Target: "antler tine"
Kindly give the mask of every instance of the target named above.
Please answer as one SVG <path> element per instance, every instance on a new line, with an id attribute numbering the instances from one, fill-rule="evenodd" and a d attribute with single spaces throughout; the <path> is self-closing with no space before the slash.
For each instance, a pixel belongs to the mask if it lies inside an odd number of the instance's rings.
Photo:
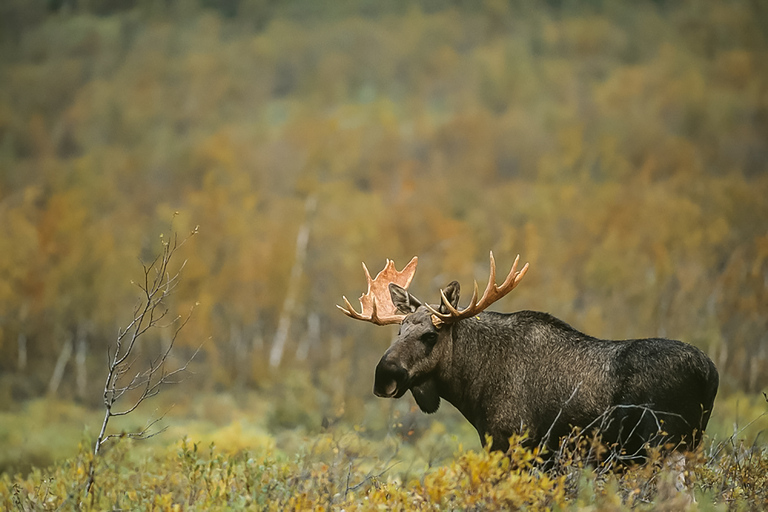
<path id="1" fill-rule="evenodd" d="M 444 291 L 442 289 L 440 290 L 441 298 L 442 302 L 448 310 L 450 312 L 448 314 L 442 313 L 436 313 L 440 316 L 446 318 L 450 318 L 454 316 L 461 315 L 471 308 L 477 307 L 478 287 L 477 280 L 474 281 L 473 293 L 468 306 L 463 310 L 459 311 L 458 309 L 454 308 L 445 295 Z"/>
<path id="2" fill-rule="evenodd" d="M 384 325 L 387 323 L 378 318 L 378 314 L 376 297 L 373 295 L 371 302 L 371 311 L 370 318 L 373 323 L 377 325 Z"/>
<path id="3" fill-rule="evenodd" d="M 440 292 L 442 303 L 448 310 L 450 314 L 446 315 L 449 317 L 453 315 L 459 315 L 460 313 L 449 301 L 446 296 L 443 289 L 441 289 Z"/>
<path id="4" fill-rule="evenodd" d="M 446 319 L 451 318 L 451 315 L 442 313 L 425 302 L 423 305 L 429 310 L 432 315 L 441 319 Z M 442 295 L 442 291 L 441 289 L 441 293 Z"/>
<path id="5" fill-rule="evenodd" d="M 503 297 L 515 288 L 529 268 L 527 263 L 520 271 L 517 271 L 517 266 L 519 262 L 519 256 L 518 254 L 509 273 L 501 285 L 496 285 L 496 268 L 495 259 L 491 250 L 490 255 L 490 274 L 488 283 L 482 297 L 478 300 L 478 288 L 476 280 L 474 283 L 473 295 L 468 306 L 464 310 L 459 310 L 453 307 L 449 302 L 443 291 L 441 289 L 441 301 L 448 313 L 442 313 L 430 307 L 429 308 L 433 315 L 443 322 L 451 322 L 476 315 L 486 309 L 492 304 Z"/>
<path id="6" fill-rule="evenodd" d="M 482 304 L 496 289 L 496 268 L 495 259 L 492 251 L 490 251 L 490 275 L 488 283 L 486 288 L 480 301 L 478 305 Z"/>
<path id="7" fill-rule="evenodd" d="M 517 286 L 527 272 L 529 268 L 529 264 L 527 262 L 522 269 L 518 272 L 516 274 L 514 280 L 515 282 L 513 288 Z M 519 254 L 518 257 L 519 259 Z"/>
<path id="8" fill-rule="evenodd" d="M 518 265 L 520 256 L 519 257 L 519 253 L 514 260 L 512 268 L 510 272 L 505 280 L 498 288 L 503 289 L 511 284 L 510 283 L 518 277 L 517 266 Z"/>
<path id="9" fill-rule="evenodd" d="M 470 303 L 471 304 L 476 304 L 477 299 L 478 295 L 478 284 L 476 280 L 474 280 L 473 293 Z"/>
<path id="10" fill-rule="evenodd" d="M 477 306 L 483 309 L 492 303 L 498 300 L 511 291 L 518 284 L 521 277 L 517 271 L 517 265 L 519 261 L 519 256 L 518 254 L 509 273 L 501 285 L 495 285 L 495 261 L 492 251 L 490 256 L 491 264 L 491 277 L 486 291 Z M 527 272 L 527 263 L 526 270 Z"/>
<path id="11" fill-rule="evenodd" d="M 510 291 L 516 287 L 522 279 L 527 272 L 529 267 L 528 263 L 525 264 L 523 268 L 519 271 L 516 271 L 520 256 L 518 254 L 514 262 L 510 273 L 505 281 L 501 286 L 501 288 L 510 287 Z"/>
<path id="12" fill-rule="evenodd" d="M 355 319 L 368 321 L 378 325 L 386 325 L 402 322 L 405 315 L 399 313 L 389 297 L 388 284 L 394 283 L 407 289 L 414 275 L 419 258 L 415 257 L 401 271 L 397 271 L 394 262 L 387 258 L 385 268 L 373 278 L 364 262 L 362 266 L 366 277 L 367 291 L 360 298 L 362 313 L 357 312 L 344 295 L 343 298 L 346 308 L 342 306 L 336 306 L 348 316 Z"/>
<path id="13" fill-rule="evenodd" d="M 346 297 L 347 296 L 342 297 L 347 307 L 347 309 L 337 304 L 336 307 L 346 314 L 346 315 L 356 319 L 363 319 L 363 316 L 354 309 L 354 308 Z"/>
<path id="14" fill-rule="evenodd" d="M 496 265 L 494 256 L 492 251 L 490 251 L 490 267 L 488 283 L 481 298 L 477 301 L 477 293 L 478 289 L 476 280 L 474 283 L 474 289 L 472 299 L 467 307 L 459 313 L 461 318 L 465 318 L 477 314 L 487 308 L 492 303 L 497 300 L 496 296 L 499 290 L 496 284 Z"/>

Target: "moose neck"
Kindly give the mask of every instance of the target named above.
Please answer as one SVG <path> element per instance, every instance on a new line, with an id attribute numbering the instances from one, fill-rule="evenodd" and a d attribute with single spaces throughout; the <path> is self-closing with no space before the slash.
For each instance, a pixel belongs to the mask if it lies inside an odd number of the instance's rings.
<path id="1" fill-rule="evenodd" d="M 484 415 L 481 409 L 486 401 L 482 399 L 486 386 L 496 380 L 496 376 L 492 374 L 496 365 L 492 363 L 499 355 L 499 348 L 492 335 L 493 328 L 484 320 L 484 314 L 476 317 L 460 320 L 448 326 L 449 344 L 444 357 L 436 373 L 435 378 L 440 396 L 457 408 L 477 429 L 485 427 L 477 424 Z"/>

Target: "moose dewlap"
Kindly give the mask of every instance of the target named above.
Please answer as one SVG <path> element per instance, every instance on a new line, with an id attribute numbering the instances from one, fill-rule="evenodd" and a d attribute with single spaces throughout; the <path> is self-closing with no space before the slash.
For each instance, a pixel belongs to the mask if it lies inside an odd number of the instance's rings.
<path id="1" fill-rule="evenodd" d="M 712 361 L 696 347 L 679 341 L 660 338 L 613 341 L 588 336 L 545 312 L 523 311 L 508 314 L 484 311 L 517 286 L 529 268 L 527 264 L 518 272 L 519 255 L 502 285 L 496 285 L 494 256 L 490 254 L 490 280 L 482 296 L 478 298 L 477 282 L 468 307 L 459 309 L 459 284 L 455 280 L 442 289 L 438 306 L 420 301 L 408 291 L 418 261 L 416 257 L 400 272 L 390 260 L 374 280 L 363 263 L 369 290 L 361 296 L 362 313 L 358 313 L 344 296 L 345 307 L 338 306 L 347 316 L 379 325 L 400 324 L 398 336 L 380 360 L 375 370 L 374 392 L 377 396 L 399 398 L 409 390 L 424 413 L 436 412 L 443 398 L 455 406 L 476 429 L 483 444 L 487 434 L 492 440 L 492 448 L 507 451 L 511 435 L 527 433 L 529 446 L 546 445 L 550 452 L 558 450 L 559 440 L 577 427 L 588 432 L 598 430 L 604 444 L 617 448 L 628 458 L 642 460 L 646 446 L 671 446 L 677 449 L 695 449 L 709 419 L 720 379 Z"/>

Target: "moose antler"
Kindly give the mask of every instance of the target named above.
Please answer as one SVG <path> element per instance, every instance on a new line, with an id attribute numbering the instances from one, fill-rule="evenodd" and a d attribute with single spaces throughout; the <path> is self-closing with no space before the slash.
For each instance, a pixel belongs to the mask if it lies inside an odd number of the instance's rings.
<path id="1" fill-rule="evenodd" d="M 474 291 L 469 305 L 463 310 L 456 309 L 447 298 L 445 294 L 441 289 L 442 304 L 449 313 L 443 313 L 425 303 L 432 314 L 434 323 L 450 323 L 477 315 L 495 302 L 502 298 L 516 287 L 525 275 L 529 267 L 528 262 L 520 271 L 516 271 L 520 256 L 517 256 L 509 273 L 502 285 L 495 285 L 496 275 L 495 259 L 491 250 L 490 255 L 490 275 L 488 284 L 482 297 L 477 301 L 478 287 L 476 280 L 474 284 Z"/>
<path id="2" fill-rule="evenodd" d="M 394 262 L 388 259 L 384 268 L 373 280 L 364 262 L 363 264 L 368 286 L 368 291 L 359 298 L 363 313 L 358 313 L 344 295 L 343 299 L 347 307 L 336 306 L 351 318 L 368 321 L 378 325 L 401 323 L 405 315 L 398 313 L 396 308 L 392 302 L 388 285 L 394 283 L 407 289 L 413 279 L 418 261 L 418 257 L 414 256 L 402 271 L 397 271 Z"/>

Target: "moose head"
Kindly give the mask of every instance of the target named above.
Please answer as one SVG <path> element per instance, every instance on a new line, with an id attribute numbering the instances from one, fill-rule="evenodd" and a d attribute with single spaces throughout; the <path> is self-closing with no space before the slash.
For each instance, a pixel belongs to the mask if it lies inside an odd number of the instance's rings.
<path id="1" fill-rule="evenodd" d="M 473 295 L 467 308 L 459 309 L 460 286 L 457 281 L 453 281 L 440 291 L 440 305 L 433 305 L 421 301 L 408 291 L 417 267 L 418 257 L 414 257 L 401 271 L 397 271 L 393 262 L 388 260 L 383 270 L 373 280 L 364 262 L 363 267 L 368 285 L 368 291 L 360 297 L 362 312 L 358 313 L 344 296 L 346 307 L 336 306 L 352 318 L 371 322 L 377 325 L 401 324 L 397 338 L 383 356 L 376 367 L 374 389 L 375 396 L 390 398 L 400 398 L 410 389 L 419 407 L 425 412 L 433 414 L 440 406 L 440 396 L 434 377 L 436 371 L 441 364 L 452 360 L 451 325 L 460 320 L 474 317 L 513 290 L 523 278 L 528 269 L 528 263 L 518 272 L 519 254 L 515 260 L 511 270 L 501 285 L 496 284 L 496 265 L 492 251 L 490 257 L 490 278 L 482 297 L 478 298 L 478 286 L 475 280 Z"/>

